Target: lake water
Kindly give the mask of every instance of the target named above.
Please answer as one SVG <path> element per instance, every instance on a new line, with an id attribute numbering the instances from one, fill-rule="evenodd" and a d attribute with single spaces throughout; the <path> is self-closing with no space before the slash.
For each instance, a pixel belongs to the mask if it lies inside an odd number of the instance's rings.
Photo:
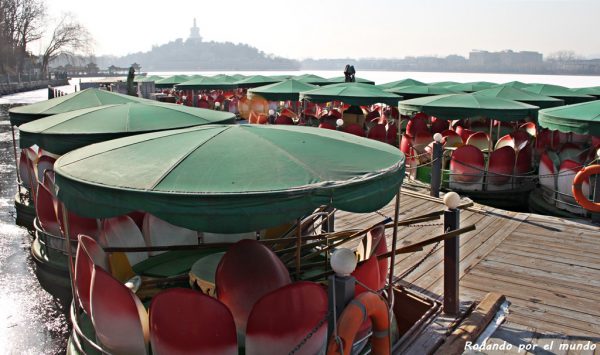
<path id="1" fill-rule="evenodd" d="M 13 199 L 16 189 L 16 178 L 9 121 L 7 115 L 8 105 L 33 103 L 47 99 L 47 89 L 39 90 L 0 97 L 0 336 L 0 354 L 56 354 L 64 351 L 69 328 L 64 312 L 59 303 L 40 287 L 35 277 L 29 249 L 31 238 L 25 230 L 15 226 Z M 488 81 L 500 83 L 516 80 L 531 83 L 546 83 L 574 87 L 600 86 L 600 76 L 560 76 L 538 75 L 415 72 L 397 72 L 359 71 L 356 76 L 382 83 L 408 78 L 426 82 L 449 81 L 467 82 L 472 81 Z M 240 72 L 246 75 L 260 74 L 264 75 L 277 74 L 290 74 L 294 75 L 312 73 L 326 78 L 343 75 L 341 71 L 256 72 Z M 216 72 L 186 72 L 182 74 L 197 74 L 212 75 Z M 75 90 L 74 86 L 60 87 L 64 92 L 71 92 Z M 172 75 L 177 73 L 171 72 L 156 72 L 149 75 Z M 226 74 L 233 74 L 239 72 L 222 72 Z M 80 81 L 76 79 L 71 84 L 75 84 Z"/>

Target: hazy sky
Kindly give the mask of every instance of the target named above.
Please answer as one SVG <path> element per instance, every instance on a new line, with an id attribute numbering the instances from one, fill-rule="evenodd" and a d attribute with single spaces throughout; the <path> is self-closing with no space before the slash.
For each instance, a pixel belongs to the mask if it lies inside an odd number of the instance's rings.
<path id="1" fill-rule="evenodd" d="M 302 1 L 252 0 L 205 1 L 183 0 L 160 1 L 150 0 L 107 0 L 99 1 L 65 0 L 46 0 L 50 15 L 57 16 L 62 12 L 71 12 L 88 28 L 95 40 L 95 53 L 119 55 L 140 51 L 148 51 L 152 47 L 179 38 L 187 38 L 194 16 L 204 40 L 225 41 L 250 44 L 266 52 L 291 58 L 390 57 L 400 58 L 410 55 L 443 55 L 454 54 L 467 55 L 471 49 L 481 49 L 493 51 L 506 49 L 539 51 L 546 54 L 565 49 L 586 56 L 600 57 L 600 41 L 597 36 L 600 0 L 356 0 L 306 0 Z"/>

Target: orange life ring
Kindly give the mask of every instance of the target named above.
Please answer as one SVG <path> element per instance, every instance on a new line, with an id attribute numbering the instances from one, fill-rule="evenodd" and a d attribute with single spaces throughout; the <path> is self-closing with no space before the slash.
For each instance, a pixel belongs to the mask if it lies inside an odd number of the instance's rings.
<path id="1" fill-rule="evenodd" d="M 573 195 L 578 204 L 588 211 L 600 213 L 600 203 L 596 203 L 591 201 L 583 194 L 582 189 L 582 184 L 592 175 L 596 175 L 600 174 L 600 165 L 593 165 L 582 168 L 576 175 L 573 181 L 572 189 Z"/>
<path id="2" fill-rule="evenodd" d="M 361 325 L 369 317 L 372 323 L 373 333 L 370 340 L 372 354 L 379 355 L 391 353 L 391 346 L 389 330 L 390 326 L 389 312 L 386 301 L 379 295 L 373 292 L 363 292 L 352 300 L 346 307 L 342 313 L 337 323 L 337 338 L 335 334 L 330 338 L 327 349 L 327 354 L 350 354 L 354 339 Z"/>

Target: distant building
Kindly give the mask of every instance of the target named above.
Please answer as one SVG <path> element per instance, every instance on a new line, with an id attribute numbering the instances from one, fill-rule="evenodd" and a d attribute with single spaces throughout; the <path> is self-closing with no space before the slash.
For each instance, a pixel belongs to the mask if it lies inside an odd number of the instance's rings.
<path id="1" fill-rule="evenodd" d="M 480 67 L 503 68 L 527 67 L 540 66 L 543 64 L 543 56 L 541 53 L 530 51 L 526 51 L 516 52 L 509 50 L 498 52 L 491 52 L 479 50 L 474 50 L 469 53 L 469 65 Z"/>
<path id="2" fill-rule="evenodd" d="M 193 21 L 193 25 L 190 29 L 190 34 L 188 40 L 191 40 L 202 41 L 202 37 L 200 36 L 199 29 L 197 26 L 196 22 L 196 18 L 195 17 Z"/>

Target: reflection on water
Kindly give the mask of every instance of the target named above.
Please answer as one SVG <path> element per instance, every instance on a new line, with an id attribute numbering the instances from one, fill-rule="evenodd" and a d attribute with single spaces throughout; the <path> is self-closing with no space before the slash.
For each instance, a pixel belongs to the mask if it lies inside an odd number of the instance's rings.
<path id="1" fill-rule="evenodd" d="M 59 354 L 64 352 L 68 335 L 68 323 L 62 307 L 58 301 L 41 288 L 34 273 L 34 263 L 30 254 L 31 237 L 26 230 L 15 225 L 15 212 L 13 199 L 16 192 L 16 177 L 9 121 L 7 115 L 8 106 L 0 104 L 0 354 Z"/>

